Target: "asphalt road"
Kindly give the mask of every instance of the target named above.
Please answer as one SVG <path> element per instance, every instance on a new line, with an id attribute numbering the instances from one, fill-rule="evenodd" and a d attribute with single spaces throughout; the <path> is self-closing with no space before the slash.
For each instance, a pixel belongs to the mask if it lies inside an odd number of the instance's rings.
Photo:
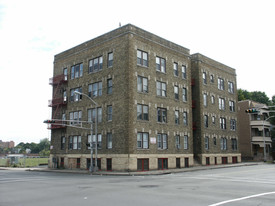
<path id="1" fill-rule="evenodd" d="M 275 164 L 266 164 L 264 165 L 259 165 L 217 169 L 211 170 L 206 170 L 165 175 L 145 176 L 92 176 L 84 174 L 76 174 L 45 172 L 24 171 L 0 170 L 0 206 L 67 206 L 74 205 L 78 206 L 87 205 L 105 206 L 110 205 L 115 206 L 119 205 L 124 206 L 148 205 L 153 206 L 171 205 L 175 206 L 179 205 L 198 206 L 202 205 L 251 206 L 258 205 L 271 206 L 275 205 Z"/>

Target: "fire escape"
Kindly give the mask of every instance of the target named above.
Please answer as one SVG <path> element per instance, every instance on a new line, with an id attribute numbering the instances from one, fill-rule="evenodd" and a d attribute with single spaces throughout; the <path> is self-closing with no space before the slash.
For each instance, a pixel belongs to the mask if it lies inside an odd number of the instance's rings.
<path id="1" fill-rule="evenodd" d="M 56 120 L 54 126 L 53 124 L 49 124 L 48 129 L 55 129 L 66 128 L 66 124 L 63 122 L 61 121 L 64 119 L 63 114 L 65 106 L 66 108 L 67 102 L 67 93 L 66 89 L 67 81 L 67 75 L 61 74 L 49 79 L 49 84 L 53 86 L 53 99 L 51 100 L 49 100 L 48 105 L 50 107 L 52 107 L 52 119 L 55 120 Z"/>

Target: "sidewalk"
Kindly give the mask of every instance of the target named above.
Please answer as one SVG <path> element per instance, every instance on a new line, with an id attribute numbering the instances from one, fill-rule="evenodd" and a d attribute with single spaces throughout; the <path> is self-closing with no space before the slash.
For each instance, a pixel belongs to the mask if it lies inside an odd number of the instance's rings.
<path id="1" fill-rule="evenodd" d="M 245 163 L 229 164 L 218 165 L 202 166 L 195 166 L 187 168 L 174 169 L 160 170 L 145 171 L 135 172 L 105 171 L 99 171 L 92 174 L 95 175 L 101 175 L 120 176 L 136 176 L 157 175 L 162 175 L 175 173 L 190 172 L 203 170 L 207 170 L 225 168 L 239 167 L 256 165 L 263 164 L 265 163 L 261 162 L 243 162 Z M 0 170 L 10 170 L 27 171 L 48 172 L 64 173 L 85 174 L 90 174 L 88 170 L 72 169 L 53 169 L 46 167 L 25 168 L 10 168 L 0 167 Z"/>

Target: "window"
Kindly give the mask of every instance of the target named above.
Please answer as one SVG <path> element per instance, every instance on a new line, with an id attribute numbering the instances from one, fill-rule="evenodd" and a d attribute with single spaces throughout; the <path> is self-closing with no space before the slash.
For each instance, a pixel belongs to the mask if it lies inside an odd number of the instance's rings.
<path id="1" fill-rule="evenodd" d="M 99 107 L 98 107 L 96 112 L 96 110 L 95 108 L 91 109 L 88 109 L 88 122 L 92 122 L 91 121 L 95 122 L 96 113 L 97 112 L 97 122 L 102 122 L 102 109 L 103 108 Z"/>
<path id="2" fill-rule="evenodd" d="M 112 94 L 112 79 L 107 79 L 107 94 Z M 102 90 L 102 89 L 101 88 L 101 90 Z"/>
<path id="3" fill-rule="evenodd" d="M 202 76 L 203 78 L 203 83 L 206 84 L 207 84 L 206 72 L 203 72 Z"/>
<path id="4" fill-rule="evenodd" d="M 113 66 L 113 52 L 109 52 L 111 53 L 108 53 L 108 57 L 107 66 L 108 68 Z"/>
<path id="5" fill-rule="evenodd" d="M 212 75 L 210 75 L 210 82 L 213 83 L 214 83 L 214 76 Z"/>
<path id="6" fill-rule="evenodd" d="M 146 77 L 138 76 L 137 86 L 138 90 L 138 92 L 148 93 L 148 79 Z"/>
<path id="7" fill-rule="evenodd" d="M 178 65 L 179 64 L 175 63 L 173 65 L 174 72 L 174 76 L 178 76 Z"/>
<path id="8" fill-rule="evenodd" d="M 231 119 L 230 122 L 230 129 L 234 131 L 236 130 L 236 120 L 235 119 Z"/>
<path id="9" fill-rule="evenodd" d="M 166 83 L 157 81 L 157 96 L 161 96 L 166 97 Z"/>
<path id="10" fill-rule="evenodd" d="M 149 147 L 148 140 L 149 142 L 149 134 L 147 133 L 138 132 L 137 137 L 137 148 L 140 149 L 148 149 Z"/>
<path id="11" fill-rule="evenodd" d="M 92 144 L 94 149 L 96 146 L 96 136 L 94 133 L 91 138 L 91 135 L 88 135 L 88 145 L 90 145 L 91 142 Z M 102 136 L 101 134 L 97 134 L 97 148 L 100 149 L 102 148 Z M 91 149 L 90 146 L 88 146 L 88 149 Z"/>
<path id="12" fill-rule="evenodd" d="M 221 110 L 225 110 L 225 99 L 223 98 L 219 98 L 219 109 Z"/>
<path id="13" fill-rule="evenodd" d="M 207 106 L 207 94 L 205 92 L 203 95 L 203 105 L 206 106 Z"/>
<path id="14" fill-rule="evenodd" d="M 213 144 L 216 145 L 217 144 L 216 137 L 213 137 Z"/>
<path id="15" fill-rule="evenodd" d="M 211 97 L 211 103 L 214 104 L 215 102 L 215 98 L 213 94 Z"/>
<path id="16" fill-rule="evenodd" d="M 184 148 L 185 150 L 188 149 L 188 136 L 186 135 L 184 135 Z"/>
<path id="17" fill-rule="evenodd" d="M 224 90 L 224 79 L 220 78 L 218 78 L 218 89 L 223 90 Z"/>
<path id="18" fill-rule="evenodd" d="M 102 70 L 103 58 L 102 56 L 95 58 L 89 61 L 89 69 L 88 73 L 92 73 L 97 72 L 101 70 Z"/>
<path id="19" fill-rule="evenodd" d="M 208 128 L 208 115 L 204 115 L 204 124 L 205 128 Z"/>
<path id="20" fill-rule="evenodd" d="M 175 137 L 175 145 L 176 149 L 180 149 L 181 148 L 180 143 L 180 137 L 181 136 L 177 135 Z"/>
<path id="21" fill-rule="evenodd" d="M 182 79 L 186 79 L 187 78 L 186 67 L 185 65 L 182 65 Z"/>
<path id="22" fill-rule="evenodd" d="M 186 127 L 188 124 L 188 116 L 187 112 L 183 112 L 183 123 Z"/>
<path id="23" fill-rule="evenodd" d="M 235 102 L 233 101 L 229 101 L 229 109 L 231 112 L 235 112 Z"/>
<path id="24" fill-rule="evenodd" d="M 148 67 L 148 53 L 140 50 L 137 50 L 137 64 L 140 65 Z"/>
<path id="25" fill-rule="evenodd" d="M 88 93 L 89 97 L 90 97 L 94 98 L 92 97 L 102 96 L 102 82 L 96 82 L 98 83 L 89 84 L 88 89 Z"/>
<path id="26" fill-rule="evenodd" d="M 70 99 L 71 102 L 76 102 L 82 99 L 82 95 L 80 94 L 79 93 L 81 93 L 82 93 L 82 89 L 80 86 L 79 88 L 71 89 L 70 92 L 70 96 L 71 94 Z M 78 93 L 76 93 L 74 92 L 80 92 Z"/>
<path id="27" fill-rule="evenodd" d="M 233 138 L 234 139 L 231 139 L 232 150 L 235 151 L 237 150 L 237 139 Z"/>
<path id="28" fill-rule="evenodd" d="M 64 80 L 66 80 L 67 82 L 68 78 L 68 72 L 67 68 L 64 68 L 63 71 L 64 76 Z"/>
<path id="29" fill-rule="evenodd" d="M 138 104 L 137 107 L 137 119 L 140 120 L 147 120 L 147 121 L 149 120 L 149 116 L 148 105 L 144 105 Z"/>
<path id="30" fill-rule="evenodd" d="M 75 149 L 73 150 L 77 149 L 81 149 L 81 136 L 70 136 L 69 139 L 69 149 Z"/>
<path id="31" fill-rule="evenodd" d="M 166 60 L 165 59 L 160 57 L 156 57 L 156 70 L 161 72 L 166 73 Z"/>
<path id="32" fill-rule="evenodd" d="M 229 81 L 228 84 L 228 92 L 230 93 L 234 93 L 234 83 Z"/>
<path id="33" fill-rule="evenodd" d="M 75 65 L 71 67 L 71 79 L 75 79 L 83 76 L 83 63 L 81 63 L 76 65 Z"/>
<path id="34" fill-rule="evenodd" d="M 157 143 L 158 149 L 166 149 L 168 148 L 167 141 L 167 134 L 157 134 Z"/>
<path id="35" fill-rule="evenodd" d="M 180 121 L 179 118 L 180 120 L 179 115 L 179 111 L 177 109 L 175 112 L 175 124 L 177 124 L 177 126 L 180 122 Z"/>
<path id="36" fill-rule="evenodd" d="M 178 86 L 174 86 L 174 95 L 176 100 L 179 100 L 179 87 Z"/>
<path id="37" fill-rule="evenodd" d="M 137 170 L 140 171 L 149 171 L 149 159 L 147 158 L 143 159 L 137 159 Z"/>
<path id="38" fill-rule="evenodd" d="M 209 148 L 209 137 L 207 135 L 205 138 L 205 149 L 208 150 Z"/>
<path id="39" fill-rule="evenodd" d="M 82 111 L 74 111 L 76 112 L 71 112 L 69 113 L 70 121 L 70 125 L 76 125 L 81 123 L 82 119 Z"/>
<path id="40" fill-rule="evenodd" d="M 168 169 L 168 158 L 158 158 L 158 168 L 159 170 Z"/>
<path id="41" fill-rule="evenodd" d="M 221 145 L 221 150 L 227 150 L 227 139 L 223 137 L 223 139 L 222 137 L 220 143 Z"/>
<path id="42" fill-rule="evenodd" d="M 161 123 L 167 123 L 167 109 L 161 108 L 157 108 L 157 117 L 158 117 L 157 121 Z"/>
<path id="43" fill-rule="evenodd" d="M 187 102 L 187 89 L 183 87 L 182 90 L 182 97 L 184 102 Z"/>
<path id="44" fill-rule="evenodd" d="M 112 149 L 112 133 L 107 133 L 107 149 Z"/>
<path id="45" fill-rule="evenodd" d="M 64 150 L 65 148 L 66 141 L 66 137 L 62 136 L 64 137 L 61 137 L 61 150 Z"/>
<path id="46" fill-rule="evenodd" d="M 215 116 L 212 116 L 212 123 L 215 124 L 215 118 L 216 120 Z"/>
<path id="47" fill-rule="evenodd" d="M 112 121 L 112 105 L 108 105 L 110 106 L 107 106 L 107 121 Z"/>
<path id="48" fill-rule="evenodd" d="M 220 117 L 220 128 L 222 129 L 226 129 L 226 118 Z"/>

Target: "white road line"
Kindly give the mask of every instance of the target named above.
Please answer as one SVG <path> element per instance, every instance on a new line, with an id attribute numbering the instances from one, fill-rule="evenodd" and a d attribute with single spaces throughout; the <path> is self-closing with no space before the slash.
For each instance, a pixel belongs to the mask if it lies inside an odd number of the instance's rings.
<path id="1" fill-rule="evenodd" d="M 244 197 L 240 198 L 233 199 L 225 201 L 224 201 L 210 205 L 208 206 L 216 206 L 226 204 L 232 202 L 240 201 L 243 200 L 256 197 L 262 196 L 266 195 L 275 194 L 275 191 L 272 192 L 262 193 L 254 195 Z"/>

